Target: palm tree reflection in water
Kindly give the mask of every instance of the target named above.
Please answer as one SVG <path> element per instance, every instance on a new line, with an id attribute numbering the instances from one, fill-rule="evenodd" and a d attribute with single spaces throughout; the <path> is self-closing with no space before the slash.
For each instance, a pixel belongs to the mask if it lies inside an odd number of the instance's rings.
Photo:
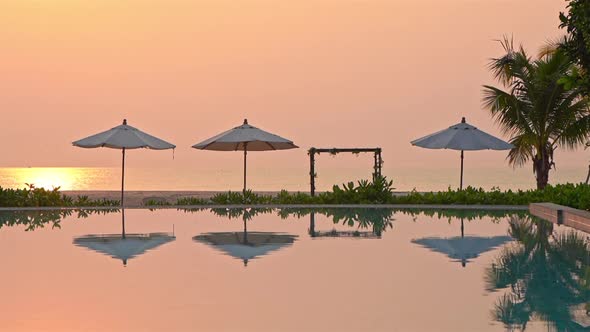
<path id="1" fill-rule="evenodd" d="M 509 233 L 517 242 L 513 245 L 504 248 L 493 264 L 486 271 L 486 281 L 488 290 L 493 291 L 507 288 L 509 290 L 496 303 L 492 313 L 493 319 L 503 323 L 507 329 L 525 330 L 530 320 L 539 320 L 547 322 L 549 330 L 564 331 L 572 331 L 589 330 L 590 320 L 589 312 L 590 306 L 590 248 L 586 236 L 574 230 L 556 231 L 552 223 L 532 217 L 512 217 L 509 222 Z"/>

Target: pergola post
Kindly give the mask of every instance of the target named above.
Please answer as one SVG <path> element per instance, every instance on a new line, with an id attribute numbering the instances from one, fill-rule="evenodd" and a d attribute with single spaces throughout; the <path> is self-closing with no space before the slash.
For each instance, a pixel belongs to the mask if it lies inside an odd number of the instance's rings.
<path id="1" fill-rule="evenodd" d="M 373 181 L 374 183 L 377 179 L 379 175 L 378 158 L 378 153 L 376 150 L 374 153 L 374 168 L 373 177 Z"/>
<path id="2" fill-rule="evenodd" d="M 310 194 L 312 197 L 315 196 L 315 157 L 316 149 L 312 147 L 309 151 L 308 153 L 310 157 Z"/>
<path id="3" fill-rule="evenodd" d="M 378 176 L 381 177 L 382 175 L 382 166 L 383 162 L 381 153 L 381 149 L 379 148 L 377 152 L 378 166 Z"/>

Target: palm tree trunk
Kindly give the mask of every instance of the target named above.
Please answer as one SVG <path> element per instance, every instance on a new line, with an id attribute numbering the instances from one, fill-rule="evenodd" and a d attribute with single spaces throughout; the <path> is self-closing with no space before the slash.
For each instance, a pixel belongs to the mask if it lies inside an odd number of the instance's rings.
<path id="1" fill-rule="evenodd" d="M 547 154 L 542 154 L 541 157 L 536 158 L 533 161 L 537 184 L 537 189 L 542 190 L 547 186 L 549 178 L 549 172 L 551 168 L 551 163 Z"/>

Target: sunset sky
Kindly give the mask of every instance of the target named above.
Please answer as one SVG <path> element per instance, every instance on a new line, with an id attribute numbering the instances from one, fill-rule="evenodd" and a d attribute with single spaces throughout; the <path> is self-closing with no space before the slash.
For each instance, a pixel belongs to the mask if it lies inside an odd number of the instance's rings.
<path id="1" fill-rule="evenodd" d="M 499 130 L 481 106 L 482 84 L 493 83 L 486 66 L 489 59 L 503 51 L 495 40 L 512 34 L 516 42 L 522 42 L 533 56 L 544 42 L 560 36 L 558 16 L 566 2 L 558 0 L 441 0 L 419 1 L 385 0 L 310 0 L 288 1 L 266 0 L 3 0 L 0 6 L 0 110 L 2 118 L 0 166 L 118 166 L 120 155 L 113 150 L 84 150 L 70 146 L 72 141 L 117 125 L 126 117 L 131 124 L 178 145 L 174 162 L 168 153 L 144 151 L 133 154 L 132 165 L 211 167 L 228 165 L 240 170 L 240 154 L 198 151 L 189 146 L 249 119 L 251 124 L 293 140 L 304 149 L 265 154 L 251 158 L 252 165 L 273 163 L 277 167 L 307 166 L 306 151 L 310 146 L 323 147 L 383 146 L 385 160 L 403 168 L 435 163 L 441 166 L 456 166 L 458 154 L 447 151 L 429 151 L 410 146 L 409 141 L 459 121 L 462 115 L 479 128 L 497 135 Z M 470 164 L 506 167 L 505 152 L 480 153 L 470 160 Z M 589 151 L 557 154 L 558 165 L 586 167 Z"/>

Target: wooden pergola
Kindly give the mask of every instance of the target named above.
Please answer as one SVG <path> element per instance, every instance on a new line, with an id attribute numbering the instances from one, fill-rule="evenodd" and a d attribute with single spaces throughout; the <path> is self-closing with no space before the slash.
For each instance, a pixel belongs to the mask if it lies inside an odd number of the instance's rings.
<path id="1" fill-rule="evenodd" d="M 308 154 L 310 158 L 310 192 L 311 196 L 315 196 L 315 179 L 317 175 L 315 171 L 315 155 L 318 155 L 322 153 L 328 153 L 332 155 L 335 155 L 339 153 L 350 153 L 354 154 L 365 153 L 374 153 L 374 164 L 373 179 L 382 176 L 382 166 L 383 162 L 381 154 L 382 150 L 381 148 L 317 148 L 313 147 L 308 150 Z"/>

